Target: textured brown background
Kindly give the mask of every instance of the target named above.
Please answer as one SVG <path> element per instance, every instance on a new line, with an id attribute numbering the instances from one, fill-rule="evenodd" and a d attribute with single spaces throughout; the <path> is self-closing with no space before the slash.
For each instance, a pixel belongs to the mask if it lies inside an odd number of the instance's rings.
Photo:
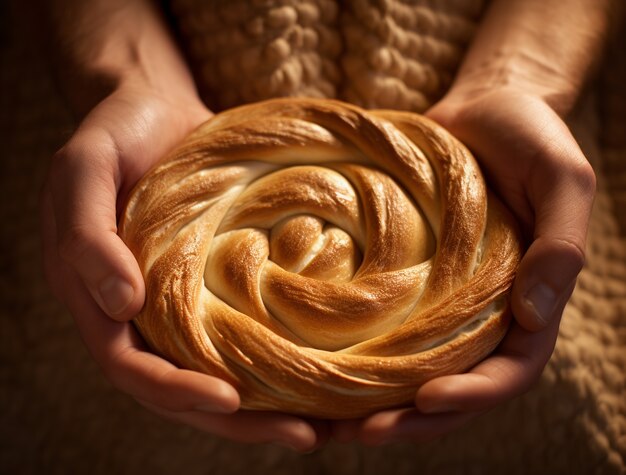
<path id="1" fill-rule="evenodd" d="M 240 474 L 249 473 L 360 474 L 399 473 L 457 474 L 490 473 L 525 474 L 626 474 L 626 141 L 626 53 L 616 48 L 571 125 L 594 165 L 600 181 L 592 220 L 588 250 L 588 262 L 566 311 L 556 351 L 539 384 L 527 394 L 496 409 L 461 430 L 438 441 L 417 446 L 407 444 L 375 449 L 333 443 L 317 453 L 302 456 L 274 446 L 244 446 L 159 419 L 113 388 L 104 379 L 80 341 L 70 316 L 52 299 L 43 282 L 38 233 L 37 196 L 50 155 L 64 142 L 74 125 L 57 92 L 40 53 L 29 39 L 28 25 L 18 24 L 0 3 L 0 223 L 0 473 L 15 474 L 136 474 Z"/>

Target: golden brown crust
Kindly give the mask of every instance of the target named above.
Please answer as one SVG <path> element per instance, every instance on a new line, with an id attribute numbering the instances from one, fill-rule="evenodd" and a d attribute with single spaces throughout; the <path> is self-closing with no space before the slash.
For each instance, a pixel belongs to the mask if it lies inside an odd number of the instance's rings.
<path id="1" fill-rule="evenodd" d="M 505 335 L 510 315 L 507 297 L 522 250 L 512 217 L 488 191 L 475 161 L 466 148 L 433 122 L 415 114 L 389 111 L 368 111 L 333 100 L 280 99 L 244 106 L 219 114 L 200 127 L 137 185 L 120 224 L 120 234 L 137 258 L 146 280 L 147 301 L 135 324 L 152 348 L 180 366 L 212 374 L 231 382 L 240 391 L 243 408 L 276 410 L 323 418 L 351 418 L 411 402 L 419 385 L 436 376 L 464 371 L 488 355 Z"/>

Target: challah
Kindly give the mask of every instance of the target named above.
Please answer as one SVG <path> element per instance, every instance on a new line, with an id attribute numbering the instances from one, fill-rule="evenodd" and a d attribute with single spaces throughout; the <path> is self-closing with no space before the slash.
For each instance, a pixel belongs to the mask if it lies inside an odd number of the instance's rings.
<path id="1" fill-rule="evenodd" d="M 240 392 L 243 408 L 280 411 L 323 418 L 350 418 L 411 403 L 420 384 L 439 375 L 463 372 L 490 354 L 505 334 L 510 318 L 508 295 L 522 251 L 513 217 L 487 189 L 480 170 L 470 152 L 447 132 L 421 115 L 392 111 L 367 111 L 338 101 L 290 98 L 267 101 L 224 111 L 203 124 L 140 181 L 131 196 L 120 224 L 120 234 L 137 258 L 146 283 L 146 302 L 135 323 L 148 344 L 159 354 L 182 367 L 208 373 L 232 383 Z"/>

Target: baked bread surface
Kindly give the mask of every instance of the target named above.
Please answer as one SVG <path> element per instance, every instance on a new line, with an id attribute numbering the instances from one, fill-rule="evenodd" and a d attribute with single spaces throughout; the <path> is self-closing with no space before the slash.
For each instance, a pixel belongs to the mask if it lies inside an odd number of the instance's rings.
<path id="1" fill-rule="evenodd" d="M 224 111 L 203 124 L 140 181 L 131 196 L 120 224 L 120 235 L 135 254 L 146 282 L 146 304 L 134 322 L 145 340 L 160 355 L 182 367 L 214 375 L 232 383 L 240 393 L 244 409 L 272 410 L 323 418 L 358 418 L 382 409 L 410 404 L 418 387 L 432 377 L 466 371 L 493 351 L 505 334 L 510 318 L 508 295 L 521 254 L 520 240 L 511 215 L 488 190 L 480 170 L 469 151 L 442 128 L 418 114 L 383 110 L 368 111 L 338 101 L 290 98 L 266 101 Z"/>

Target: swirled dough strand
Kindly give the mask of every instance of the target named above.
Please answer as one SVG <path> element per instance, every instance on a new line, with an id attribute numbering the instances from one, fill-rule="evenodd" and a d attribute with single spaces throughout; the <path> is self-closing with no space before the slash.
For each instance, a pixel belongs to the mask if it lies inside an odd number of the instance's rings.
<path id="1" fill-rule="evenodd" d="M 507 330 L 510 314 L 508 295 L 521 254 L 520 241 L 511 215 L 487 189 L 478 165 L 466 148 L 440 127 L 417 114 L 389 111 L 368 111 L 333 100 L 278 99 L 228 110 L 203 124 L 139 182 L 131 196 L 120 225 L 120 234 L 137 258 L 146 282 L 146 304 L 134 322 L 147 342 L 159 354 L 182 367 L 212 374 L 231 382 L 240 392 L 243 408 L 281 411 L 323 418 L 349 418 L 411 403 L 419 385 L 437 376 L 465 371 L 492 352 Z"/>

